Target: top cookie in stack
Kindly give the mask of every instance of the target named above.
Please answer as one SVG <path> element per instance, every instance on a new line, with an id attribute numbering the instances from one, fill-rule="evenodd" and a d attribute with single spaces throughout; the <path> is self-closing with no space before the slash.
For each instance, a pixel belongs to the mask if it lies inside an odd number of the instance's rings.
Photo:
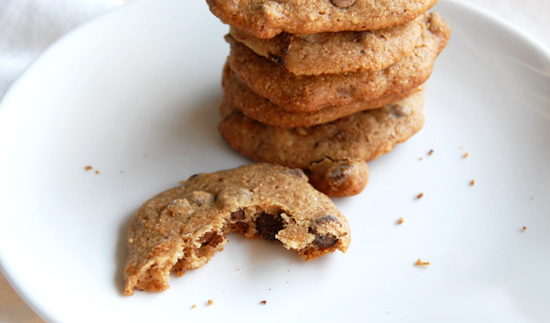
<path id="1" fill-rule="evenodd" d="M 224 118 L 218 127 L 226 141 L 235 149 L 254 160 L 275 163 L 304 170 L 315 187 L 330 196 L 348 196 L 360 193 L 367 183 L 369 174 L 366 162 L 392 150 L 396 144 L 406 141 L 422 128 L 424 122 L 423 109 L 423 85 L 431 74 L 435 60 L 446 45 L 450 36 L 450 29 L 437 13 L 427 12 L 438 0 L 411 1 L 333 0 L 207 0 L 210 10 L 231 28 L 226 38 L 232 49 L 223 73 L 224 100 L 220 110 Z"/>

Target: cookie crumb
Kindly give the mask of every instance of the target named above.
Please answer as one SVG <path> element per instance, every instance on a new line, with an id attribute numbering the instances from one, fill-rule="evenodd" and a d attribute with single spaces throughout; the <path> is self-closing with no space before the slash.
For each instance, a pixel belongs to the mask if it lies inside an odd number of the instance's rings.
<path id="1" fill-rule="evenodd" d="M 420 260 L 422 259 L 418 259 L 415 264 L 415 266 L 426 266 L 426 267 L 431 265 L 431 263 L 429 262 L 424 262 Z"/>
<path id="2" fill-rule="evenodd" d="M 84 167 L 85 171 L 89 171 L 93 169 L 92 166 L 86 166 Z"/>
<path id="3" fill-rule="evenodd" d="M 194 304 L 190 307 L 193 309 L 197 308 L 196 307 L 196 304 Z"/>
<path id="4" fill-rule="evenodd" d="M 420 192 L 417 196 L 417 199 L 419 199 L 423 198 L 424 194 L 422 191 L 421 194 Z"/>
<path id="5" fill-rule="evenodd" d="M 470 183 L 470 186 L 474 186 L 475 184 L 475 179 L 472 179 Z"/>
<path id="6" fill-rule="evenodd" d="M 522 228 L 522 231 L 526 231 L 527 229 L 526 225 L 525 227 L 524 225 Z"/>
<path id="7" fill-rule="evenodd" d="M 469 155 L 468 151 L 467 153 L 466 151 L 463 156 L 463 158 L 467 158 Z"/>
<path id="8" fill-rule="evenodd" d="M 124 171 L 122 170 L 121 169 L 120 174 L 123 174 Z"/>
<path id="9" fill-rule="evenodd" d="M 239 268 L 237 268 L 237 272 L 240 272 L 242 270 Z"/>
<path id="10" fill-rule="evenodd" d="M 146 154 L 145 152 L 144 157 L 148 157 L 149 156 L 147 152 Z"/>
<path id="11" fill-rule="evenodd" d="M 422 161 L 423 159 L 423 157 L 421 157 L 417 160 Z"/>
<path id="12" fill-rule="evenodd" d="M 266 300 L 262 300 L 260 303 L 260 304 L 265 305 L 267 304 L 267 301 Z"/>
<path id="13" fill-rule="evenodd" d="M 397 220 L 397 224 L 403 224 L 404 223 L 404 219 L 405 218 L 401 217 Z"/>
<path id="14" fill-rule="evenodd" d="M 208 305 L 213 305 L 213 302 L 210 298 L 207 302 Z"/>
<path id="15" fill-rule="evenodd" d="M 97 170 L 96 169 L 95 174 L 99 174 L 101 173 Z"/>
<path id="16" fill-rule="evenodd" d="M 428 155 L 431 156 L 434 152 L 433 148 L 432 150 L 431 148 L 428 152 Z"/>
<path id="17" fill-rule="evenodd" d="M 131 244 L 135 243 L 134 242 L 134 239 L 130 238 L 129 240 L 128 238 L 128 243 Z"/>

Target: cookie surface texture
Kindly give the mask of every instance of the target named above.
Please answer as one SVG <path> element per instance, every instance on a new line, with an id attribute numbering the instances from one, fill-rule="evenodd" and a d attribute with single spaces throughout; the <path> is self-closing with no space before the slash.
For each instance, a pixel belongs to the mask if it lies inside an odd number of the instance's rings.
<path id="1" fill-rule="evenodd" d="M 213 173 L 193 175 L 180 186 L 166 191 L 145 202 L 132 218 L 128 234 L 127 246 L 129 251 L 124 273 L 126 295 L 132 295 L 135 289 L 151 291 L 161 291 L 166 289 L 171 271 L 182 276 L 187 270 L 201 267 L 218 251 L 222 250 L 227 241 L 226 235 L 232 232 L 242 232 L 246 237 L 278 241 L 286 248 L 295 251 L 306 261 L 337 250 L 346 252 L 351 240 L 348 222 L 328 197 L 313 188 L 302 171 L 271 164 L 259 163 Z"/>
<path id="2" fill-rule="evenodd" d="M 220 108 L 221 115 L 224 116 L 236 109 L 241 111 L 247 116 L 253 119 L 269 125 L 286 128 L 307 127 L 329 122 L 348 116 L 360 111 L 375 109 L 383 106 L 406 98 L 417 92 L 421 91 L 421 87 L 399 93 L 394 93 L 382 96 L 375 100 L 367 102 L 358 102 L 347 105 L 326 108 L 318 111 L 310 112 L 292 112 L 274 104 L 270 101 L 258 95 L 249 89 L 236 78 L 231 71 L 227 63 L 223 71 L 222 85 L 225 96 Z"/>
<path id="3" fill-rule="evenodd" d="M 352 72 L 360 70 L 379 70 L 388 67 L 411 53 L 424 27 L 422 16 L 411 22 L 388 28 L 372 31 L 323 33 L 315 34 L 299 35 L 282 33 L 271 39 L 261 39 L 246 33 L 233 27 L 230 28 L 230 33 L 233 38 L 251 48 L 255 53 L 268 59 L 280 65 L 290 72 L 297 75 L 313 75 Z"/>
<path id="4" fill-rule="evenodd" d="M 393 103 L 377 109 L 359 112 L 332 122 L 311 127 L 285 128 L 270 126 L 259 122 L 247 117 L 237 110 L 230 113 L 219 123 L 218 129 L 226 141 L 236 150 L 255 161 L 269 162 L 302 169 L 307 173 L 313 171 L 311 168 L 314 163 L 326 159 L 334 162 L 347 160 L 368 162 L 390 151 L 399 143 L 405 142 L 422 128 L 424 121 L 424 116 L 422 111 L 424 99 L 422 90 L 404 100 Z M 317 190 L 323 188 L 316 186 Z M 327 190 L 322 192 L 330 194 Z"/>
<path id="5" fill-rule="evenodd" d="M 231 69 L 243 84 L 257 94 L 290 111 L 312 112 L 333 106 L 348 105 L 357 102 L 366 102 L 377 99 L 382 96 L 406 91 L 417 87 L 424 83 L 430 76 L 436 58 L 446 45 L 450 35 L 450 29 L 437 13 L 432 13 L 426 16 L 426 27 L 418 41 L 411 55 L 405 57 L 396 63 L 382 70 L 332 74 L 312 75 L 294 75 L 267 59 L 256 54 L 249 48 L 228 35 L 225 39 L 231 44 L 231 53 L 228 59 Z"/>
<path id="6" fill-rule="evenodd" d="M 282 32 L 293 34 L 307 34 L 327 32 L 376 30 L 405 23 L 411 21 L 428 10 L 437 3 L 437 0 L 360 0 L 353 1 L 342 0 L 206 0 L 211 12 L 223 22 L 240 29 L 259 38 L 271 38 Z"/>

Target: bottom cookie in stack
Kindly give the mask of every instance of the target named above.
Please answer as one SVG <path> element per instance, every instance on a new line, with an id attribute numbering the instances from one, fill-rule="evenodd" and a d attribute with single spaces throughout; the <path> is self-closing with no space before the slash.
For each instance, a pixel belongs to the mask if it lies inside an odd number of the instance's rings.
<path id="1" fill-rule="evenodd" d="M 220 111 L 223 117 L 218 128 L 225 140 L 236 150 L 255 161 L 275 163 L 294 168 L 301 168 L 308 176 L 312 185 L 320 191 L 330 196 L 350 196 L 360 193 L 366 185 L 369 176 L 367 162 L 389 152 L 398 144 L 406 141 L 421 129 L 424 123 L 423 107 L 424 101 L 424 90 L 420 89 L 412 95 L 402 100 L 374 109 L 361 111 L 333 121 L 308 127 L 285 128 L 269 125 L 250 118 L 225 100 L 222 104 Z"/>

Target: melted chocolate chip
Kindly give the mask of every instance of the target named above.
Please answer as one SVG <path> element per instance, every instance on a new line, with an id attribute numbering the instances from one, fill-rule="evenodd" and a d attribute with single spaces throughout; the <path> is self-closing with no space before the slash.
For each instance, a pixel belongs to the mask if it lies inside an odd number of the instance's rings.
<path id="1" fill-rule="evenodd" d="M 245 219 L 245 213 L 243 209 L 239 209 L 239 210 L 232 212 L 231 211 L 230 219 L 233 220 L 241 220 Z"/>
<path id="2" fill-rule="evenodd" d="M 329 233 L 323 234 L 318 233 L 316 229 L 319 226 L 325 225 L 328 223 L 335 222 L 339 225 L 341 225 L 340 221 L 336 217 L 332 215 L 324 215 L 314 220 L 314 228 L 310 231 L 315 235 L 313 243 L 320 247 L 330 247 L 338 242 L 338 238 L 332 234 Z"/>
<path id="3" fill-rule="evenodd" d="M 206 232 L 199 240 L 202 246 L 209 245 L 213 247 L 217 246 L 218 244 L 222 242 L 224 238 L 216 232 L 214 231 L 210 231 L 212 232 Z"/>
<path id="4" fill-rule="evenodd" d="M 346 169 L 350 167 L 342 166 L 336 169 L 331 171 L 329 175 L 329 178 L 331 182 L 336 183 L 341 183 L 346 180 L 347 176 L 348 177 L 346 173 Z"/>
<path id="5" fill-rule="evenodd" d="M 267 240 L 276 240 L 276 236 L 278 232 L 284 228 L 284 223 L 282 217 L 279 215 L 273 215 L 266 213 L 261 213 L 256 220 L 256 227 L 261 237 Z"/>
<path id="6" fill-rule="evenodd" d="M 326 235 L 316 234 L 313 243 L 320 247 L 330 247 L 334 245 L 338 241 L 337 237 L 331 234 L 324 234 Z"/>
<path id="7" fill-rule="evenodd" d="M 346 8 L 352 5 L 357 1 L 355 0 L 331 0 L 331 1 L 333 4 L 334 5 L 341 8 Z"/>
<path id="8" fill-rule="evenodd" d="M 319 217 L 314 220 L 315 225 L 318 226 L 331 222 L 336 221 L 334 222 L 340 223 L 338 219 L 335 216 L 331 215 L 324 215 L 320 217 Z"/>

